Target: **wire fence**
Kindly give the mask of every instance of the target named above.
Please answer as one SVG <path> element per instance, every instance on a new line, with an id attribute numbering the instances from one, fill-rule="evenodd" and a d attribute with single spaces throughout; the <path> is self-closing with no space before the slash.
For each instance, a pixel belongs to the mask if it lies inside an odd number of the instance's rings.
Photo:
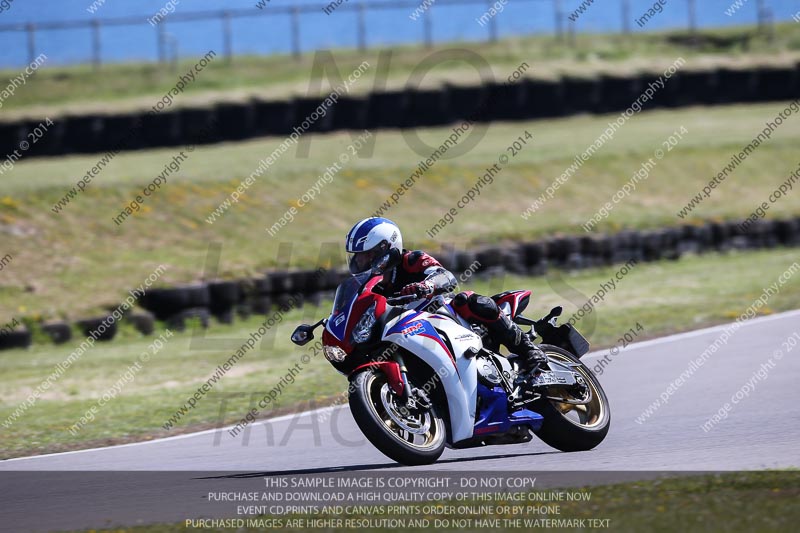
<path id="1" fill-rule="evenodd" d="M 707 4 L 692 0 L 616 0 L 616 5 L 608 6 L 611 1 L 553 0 L 394 0 L 367 2 L 336 0 L 326 3 L 295 5 L 274 5 L 268 0 L 259 0 L 260 7 L 188 12 L 175 10 L 169 13 L 67 21 L 17 23 L 0 25 L 0 49 L 9 46 L 19 54 L 12 61 L 33 60 L 45 47 L 49 57 L 56 56 L 49 49 L 70 49 L 72 55 L 61 63 L 90 63 L 94 65 L 131 59 L 164 62 L 205 51 L 212 40 L 228 61 L 240 54 L 299 54 L 319 49 L 380 47 L 392 43 L 421 43 L 428 46 L 445 41 L 494 41 L 506 35 L 551 34 L 569 44 L 569 35 L 586 31 L 601 31 L 626 33 L 670 27 L 695 32 L 697 28 L 725 20 L 721 13 L 724 8 L 740 4 L 737 23 L 759 24 L 761 29 L 772 24 L 773 10 L 765 0 L 729 0 L 717 5 L 712 13 Z M 648 9 L 652 15 L 654 6 L 660 8 L 656 16 L 647 17 Z M 11 62 L 7 53 L 0 62 Z"/>

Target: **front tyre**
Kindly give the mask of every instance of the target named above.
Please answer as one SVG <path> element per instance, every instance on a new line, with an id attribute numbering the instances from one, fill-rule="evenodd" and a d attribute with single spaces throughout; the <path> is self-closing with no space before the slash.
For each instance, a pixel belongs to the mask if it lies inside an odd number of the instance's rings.
<path id="1" fill-rule="evenodd" d="M 399 399 L 392 391 L 383 373 L 372 369 L 368 369 L 356 375 L 352 380 L 349 404 L 353 416 L 360 430 L 376 448 L 388 457 L 400 463 L 411 466 L 434 463 L 442 454 L 445 446 L 446 438 L 445 424 L 441 416 L 437 414 L 435 405 L 428 409 L 409 410 L 399 403 Z"/>
<path id="2" fill-rule="evenodd" d="M 542 441 L 554 448 L 566 452 L 590 450 L 600 444 L 604 439 L 610 427 L 610 409 L 608 400 L 594 373 L 575 356 L 569 352 L 553 345 L 543 344 L 539 346 L 548 357 L 548 365 L 551 370 L 570 370 L 578 373 L 583 379 L 590 394 L 589 398 L 570 398 L 570 391 L 554 387 L 548 390 L 550 396 L 557 396 L 567 402 L 550 399 L 544 397 L 533 403 L 532 409 L 545 417 L 542 426 L 536 434 Z"/>

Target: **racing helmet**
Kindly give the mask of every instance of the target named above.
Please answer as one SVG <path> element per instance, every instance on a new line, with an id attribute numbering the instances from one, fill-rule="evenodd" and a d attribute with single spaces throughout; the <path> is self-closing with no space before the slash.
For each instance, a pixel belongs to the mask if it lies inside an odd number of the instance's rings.
<path id="1" fill-rule="evenodd" d="M 353 226 L 346 236 L 345 246 L 348 257 L 348 266 L 351 274 L 358 276 L 374 270 L 382 272 L 392 264 L 394 260 L 400 257 L 402 253 L 402 236 L 399 228 L 393 221 L 380 217 L 371 217 L 362 220 Z"/>

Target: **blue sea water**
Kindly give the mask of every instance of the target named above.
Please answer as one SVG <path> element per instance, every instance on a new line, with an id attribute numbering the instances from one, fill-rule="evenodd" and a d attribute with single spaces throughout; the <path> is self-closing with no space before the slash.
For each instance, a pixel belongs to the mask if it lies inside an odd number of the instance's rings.
<path id="1" fill-rule="evenodd" d="M 129 17 L 134 21 L 130 26 L 102 25 L 100 31 L 102 62 L 153 61 L 158 57 L 157 30 L 147 23 L 169 0 L 0 0 L 0 68 L 24 66 L 28 60 L 28 37 L 24 31 L 7 31 L 12 25 Z M 315 9 L 299 14 L 299 43 L 302 51 L 357 46 L 358 12 L 340 8 L 327 15 L 322 9 L 328 2 L 312 1 L 269 0 L 265 8 L 256 12 L 266 15 L 233 18 L 231 22 L 233 54 L 284 54 L 292 51 L 291 16 L 276 12 L 277 7 L 312 5 Z M 421 42 L 424 35 L 424 22 L 409 18 L 417 2 L 388 9 L 374 9 L 390 0 L 364 0 L 367 46 Z M 496 0 L 454 6 L 441 0 L 429 9 L 433 41 L 482 40 L 488 38 L 489 26 L 482 26 L 476 21 Z M 800 11 L 800 0 L 744 0 L 743 6 L 730 16 L 724 12 L 737 0 L 696 0 L 696 19 L 699 27 L 751 24 L 757 20 L 758 5 L 763 3 L 776 21 L 789 20 Z M 494 19 L 499 37 L 554 32 L 556 24 L 555 0 L 506 0 L 503 9 Z M 169 50 L 183 57 L 201 55 L 210 49 L 223 51 L 223 25 L 220 19 L 184 21 L 168 20 L 164 27 Z M 92 58 L 92 29 L 85 27 L 35 31 L 35 52 L 47 54 L 49 64 L 69 64 L 87 62 Z M 688 0 L 665 0 L 663 11 L 641 28 L 634 22 L 655 0 L 630 0 L 628 23 L 633 31 L 688 27 Z M 616 32 L 622 29 L 622 0 L 596 0 L 575 22 L 575 31 Z M 256 0 L 172 0 L 178 14 L 235 9 L 255 9 Z M 581 0 L 562 0 L 564 19 L 581 4 Z M 356 5 L 362 0 L 344 0 L 343 7 Z M 98 8 L 93 15 L 88 8 L 94 3 Z"/>

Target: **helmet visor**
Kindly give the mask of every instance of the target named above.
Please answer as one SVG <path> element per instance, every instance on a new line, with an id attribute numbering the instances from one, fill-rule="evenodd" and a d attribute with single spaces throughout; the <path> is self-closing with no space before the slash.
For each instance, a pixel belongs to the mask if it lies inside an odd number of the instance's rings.
<path id="1" fill-rule="evenodd" d="M 375 248 L 366 251 L 351 253 L 348 254 L 348 265 L 351 274 L 355 275 L 363 273 L 371 270 L 373 264 L 380 254 L 380 250 Z"/>

